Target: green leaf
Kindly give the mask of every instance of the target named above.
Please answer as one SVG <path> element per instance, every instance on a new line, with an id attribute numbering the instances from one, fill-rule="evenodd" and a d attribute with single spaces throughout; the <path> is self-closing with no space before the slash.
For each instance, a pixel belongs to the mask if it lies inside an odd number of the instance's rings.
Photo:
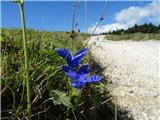
<path id="1" fill-rule="evenodd" d="M 5 40 L 1 35 L 0 38 L 0 43 L 5 42 Z"/>
<path id="2" fill-rule="evenodd" d="M 60 105 L 61 104 L 59 96 L 56 94 L 52 94 L 52 100 L 54 105 Z"/>
<path id="3" fill-rule="evenodd" d="M 58 90 L 53 90 L 50 92 L 50 96 L 53 98 L 51 98 L 54 104 L 57 105 L 63 104 L 64 106 L 68 107 L 72 107 L 72 105 L 70 101 L 70 97 L 65 94 L 67 93 L 63 92 L 62 92 Z"/>
<path id="4" fill-rule="evenodd" d="M 62 96 L 61 97 L 61 102 L 64 106 L 68 107 L 72 107 L 72 105 L 70 101 L 70 98 L 68 96 L 64 95 Z"/>

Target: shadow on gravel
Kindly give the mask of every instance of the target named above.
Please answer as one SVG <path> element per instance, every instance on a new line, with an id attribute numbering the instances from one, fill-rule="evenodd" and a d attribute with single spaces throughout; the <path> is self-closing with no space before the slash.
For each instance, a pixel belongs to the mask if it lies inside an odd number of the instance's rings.
<path id="1" fill-rule="evenodd" d="M 111 101 L 113 100 L 113 96 L 111 96 L 109 90 L 107 89 L 105 90 L 105 94 L 102 98 L 102 96 L 98 96 L 98 95 L 92 98 L 93 99 L 97 99 L 99 97 L 100 99 L 104 99 L 106 100 L 112 98 L 112 99 L 108 101 L 104 104 L 102 104 L 96 107 L 95 113 L 86 113 L 87 117 L 88 118 L 92 118 L 92 120 L 115 120 L 115 104 Z M 95 70 L 95 74 L 96 73 L 100 75 L 104 77 L 103 78 L 102 83 L 106 85 L 107 84 L 107 80 L 108 78 L 104 76 L 102 75 L 104 74 L 102 74 L 105 69 L 106 68 L 102 68 L 99 63 L 95 61 L 91 55 L 90 56 L 90 65 L 92 66 L 92 70 Z M 119 107 L 118 105 L 117 107 L 117 120 L 134 120 L 132 116 L 129 112 L 124 109 Z M 90 116 L 90 114 L 95 117 L 94 118 Z M 92 115 L 94 114 L 97 114 L 95 115 L 97 116 Z"/>

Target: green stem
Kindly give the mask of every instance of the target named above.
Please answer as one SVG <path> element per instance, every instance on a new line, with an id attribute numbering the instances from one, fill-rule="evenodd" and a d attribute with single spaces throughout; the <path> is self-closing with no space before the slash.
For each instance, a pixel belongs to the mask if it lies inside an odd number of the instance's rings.
<path id="1" fill-rule="evenodd" d="M 23 35 L 23 44 L 24 46 L 23 45 L 24 49 L 25 65 L 25 76 L 27 91 L 27 111 L 29 115 L 29 119 L 30 119 L 31 113 L 31 101 L 30 86 L 29 73 L 28 69 L 28 65 L 27 52 L 27 48 L 26 33 L 26 28 L 25 24 L 24 11 L 23 6 L 24 4 L 23 3 L 19 3 L 20 10 L 21 16 L 22 25 Z"/>

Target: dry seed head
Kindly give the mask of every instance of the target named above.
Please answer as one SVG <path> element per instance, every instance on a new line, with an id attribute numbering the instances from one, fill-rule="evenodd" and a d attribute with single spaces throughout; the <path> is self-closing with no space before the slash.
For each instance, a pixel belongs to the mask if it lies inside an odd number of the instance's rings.
<path id="1" fill-rule="evenodd" d="M 24 2 L 24 0 L 11 0 L 14 1 L 12 2 L 19 3 L 23 4 Z"/>

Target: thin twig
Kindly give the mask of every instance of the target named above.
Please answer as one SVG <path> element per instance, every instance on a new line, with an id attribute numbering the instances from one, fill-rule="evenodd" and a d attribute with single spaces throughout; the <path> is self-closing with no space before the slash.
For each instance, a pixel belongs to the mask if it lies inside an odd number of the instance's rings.
<path id="1" fill-rule="evenodd" d="M 77 118 L 73 110 L 72 111 L 73 115 L 75 120 L 77 120 Z"/>
<path id="2" fill-rule="evenodd" d="M 102 9 L 102 13 L 99 19 L 97 24 L 91 34 L 92 35 L 93 35 L 100 24 L 104 19 L 105 15 L 104 14 L 106 6 L 108 1 L 106 1 L 104 5 L 104 8 Z M 84 48 L 87 46 L 91 38 L 91 36 L 87 41 L 85 45 L 84 44 Z"/>
<path id="3" fill-rule="evenodd" d="M 11 114 L 17 118 L 18 120 L 22 120 L 14 113 L 10 112 L 8 113 Z"/>
<path id="4" fill-rule="evenodd" d="M 35 115 L 43 113 L 48 111 L 50 107 L 50 105 L 48 108 L 44 110 L 32 115 L 31 117 L 35 116 Z"/>
<path id="5" fill-rule="evenodd" d="M 112 98 L 111 96 L 110 98 L 106 100 L 99 104 L 101 104 L 102 105 L 111 100 Z M 89 111 L 90 111 L 96 108 L 95 106 L 94 106 L 90 108 Z M 81 111 L 81 113 L 85 112 L 83 111 L 85 110 Z"/>
<path id="6" fill-rule="evenodd" d="M 9 87 L 12 82 L 12 79 L 11 82 L 10 80 L 8 84 L 7 82 L 7 84 L 0 92 L 0 96 L 4 93 L 2 92 L 6 92 L 4 91 Z"/>

